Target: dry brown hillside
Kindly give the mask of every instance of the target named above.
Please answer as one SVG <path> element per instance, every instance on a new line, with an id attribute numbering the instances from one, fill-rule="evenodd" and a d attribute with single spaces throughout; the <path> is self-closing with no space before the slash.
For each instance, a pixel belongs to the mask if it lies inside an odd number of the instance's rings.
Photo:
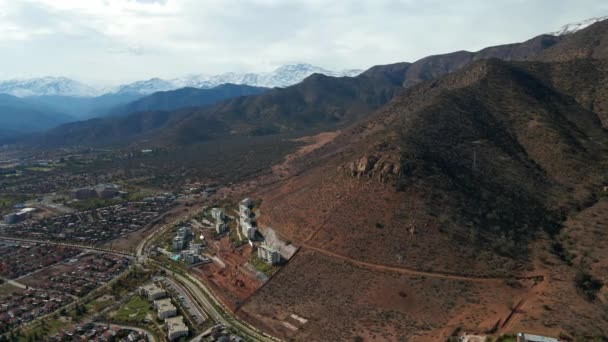
<path id="1" fill-rule="evenodd" d="M 364 121 L 342 132 L 335 140 L 295 161 L 298 169 L 290 179 L 259 191 L 263 225 L 271 226 L 302 249 L 285 271 L 259 292 L 242 309 L 243 314 L 283 336 L 299 340 L 323 340 L 329 335 L 338 340 L 397 340 L 404 337 L 421 341 L 438 340 L 458 327 L 488 331 L 495 327 L 501 333 L 519 327 L 538 332 L 608 334 L 608 324 L 603 319 L 603 298 L 587 296 L 589 289 L 579 289 L 577 273 L 590 271 L 583 264 L 563 261 L 568 249 L 559 237 L 563 224 L 597 202 L 608 179 L 608 132 L 601 126 L 602 107 L 589 104 L 601 100 L 591 94 L 608 81 L 600 72 L 572 72 L 572 68 L 602 70 L 606 62 L 594 60 L 554 63 L 481 60 L 441 79 L 416 85 Z M 404 291 L 408 300 L 438 303 L 432 308 L 388 298 L 402 285 L 386 283 L 387 276 L 444 279 L 442 283 Z M 585 321 L 573 320 L 577 315 L 554 316 L 550 311 L 560 302 L 548 295 L 559 289 L 577 295 L 567 299 L 572 310 L 589 316 Z M 295 331 L 280 326 L 290 310 L 314 322 Z M 326 313 L 343 324 L 330 335 L 331 327 L 318 326 Z M 468 294 L 448 294 L 463 281 L 475 293 L 470 299 Z M 339 321 L 340 312 L 347 312 L 352 321 Z M 365 301 L 353 293 L 365 293 Z M 511 308 L 517 312 L 507 320 Z M 343 269 L 353 278 L 349 283 Z M 531 283 L 524 279 L 539 276 Z M 413 281 L 402 279 L 404 285 Z"/>

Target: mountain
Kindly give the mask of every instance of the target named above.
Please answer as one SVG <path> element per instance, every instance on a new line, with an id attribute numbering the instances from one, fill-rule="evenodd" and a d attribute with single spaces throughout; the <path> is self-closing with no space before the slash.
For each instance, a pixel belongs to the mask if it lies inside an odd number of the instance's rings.
<path id="1" fill-rule="evenodd" d="M 608 22 L 604 20 L 574 34 L 559 37 L 542 35 L 520 43 L 491 47 L 475 52 L 460 51 L 446 54 L 427 57 L 413 63 L 399 63 L 373 67 L 355 77 L 332 77 L 319 74 L 314 74 L 297 84 L 289 87 L 274 89 L 260 95 L 225 100 L 206 108 L 178 109 L 175 114 L 181 121 L 175 120 L 148 137 L 145 132 L 138 132 L 138 136 L 130 137 L 134 140 L 143 139 L 160 144 L 185 144 L 220 136 L 241 135 L 265 135 L 282 132 L 295 132 L 299 130 L 321 130 L 348 126 L 389 102 L 395 95 L 406 89 L 425 81 L 436 79 L 465 67 L 475 61 L 488 58 L 499 58 L 505 60 L 545 60 L 544 54 L 550 51 L 579 51 L 577 43 L 597 49 L 593 41 L 607 37 L 603 29 Z M 38 137 L 41 144 L 61 144 L 62 134 L 55 134 L 52 143 L 44 140 L 44 136 Z M 215 123 L 212 130 L 206 124 L 210 119 Z M 121 136 L 122 141 L 126 141 L 129 137 Z M 88 125 L 82 129 L 91 129 Z"/>
<path id="2" fill-rule="evenodd" d="M 581 58 L 588 58 L 601 59 L 608 58 L 608 20 L 604 20 L 590 25 L 584 29 L 560 37 L 561 39 L 560 43 L 548 48 L 534 58 L 537 60 L 548 61 L 563 61 Z"/>
<path id="3" fill-rule="evenodd" d="M 567 24 L 563 26 L 560 30 L 548 34 L 550 35 L 557 36 L 561 36 L 570 34 L 581 30 L 586 28 L 591 25 L 608 19 L 608 16 L 599 17 L 591 18 L 584 20 L 580 22 Z"/>
<path id="4" fill-rule="evenodd" d="M 10 95 L 0 94 L 0 128 L 0 137 L 4 138 L 8 136 L 24 133 L 45 130 L 63 123 L 73 120 L 70 116 L 60 113 L 48 108 L 30 103 L 24 100 Z"/>
<path id="5" fill-rule="evenodd" d="M 223 84 L 209 89 L 187 88 L 182 88 L 177 90 L 157 92 L 132 102 L 128 104 L 112 110 L 112 115 L 123 115 L 135 112 L 176 110 L 180 108 L 195 107 L 202 107 L 210 105 L 225 99 L 244 96 L 261 94 L 269 90 L 267 88 L 253 87 L 245 85 Z"/>
<path id="6" fill-rule="evenodd" d="M 462 51 L 426 57 L 408 65 L 407 68 L 403 68 L 404 73 L 400 75 L 393 72 L 391 77 L 397 79 L 401 79 L 402 85 L 407 88 L 424 81 L 432 80 L 457 70 L 477 60 L 491 58 L 498 58 L 504 60 L 525 60 L 533 58 L 543 51 L 553 46 L 562 40 L 562 37 L 551 36 L 547 35 L 541 35 L 521 43 L 508 44 L 491 47 L 486 48 L 476 52 Z M 369 75 L 377 72 L 377 67 L 373 67 L 363 73 Z M 386 73 L 386 68 L 381 66 L 381 70 Z M 403 63 L 398 63 L 397 66 L 404 66 Z"/>
<path id="7" fill-rule="evenodd" d="M 152 112 L 138 112 L 122 117 L 114 117 L 94 118 L 84 121 L 73 122 L 67 123 L 59 127 L 51 129 L 43 134 L 43 139 L 41 140 L 39 134 L 35 134 L 27 136 L 25 141 L 33 141 L 37 142 L 41 141 L 55 146 L 60 145 L 78 146 L 83 145 L 92 146 L 99 145 L 128 144 L 134 137 L 138 137 L 144 133 L 152 134 L 159 129 L 164 127 L 172 120 L 179 120 L 181 116 L 164 111 L 154 111 Z"/>
<path id="8" fill-rule="evenodd" d="M 78 120 L 85 120 L 94 117 L 102 117 L 110 114 L 115 108 L 139 99 L 142 95 L 131 93 L 119 93 L 117 94 L 112 93 L 94 97 L 85 97 L 63 96 L 54 95 L 40 96 L 34 96 L 23 98 L 23 100 L 34 104 L 44 106 L 69 115 Z"/>
<path id="9" fill-rule="evenodd" d="M 281 238 L 301 248 L 285 268 L 241 307 L 241 315 L 285 340 L 356 340 L 375 331 L 401 330 L 408 333 L 382 335 L 382 340 L 408 340 L 415 335 L 419 341 L 445 341 L 450 333 L 459 329 L 489 331 L 511 317 L 509 331 L 547 331 L 548 335 L 607 336 L 608 326 L 602 319 L 604 302 L 600 299 L 590 301 L 580 290 L 579 273 L 606 283 L 605 263 L 600 263 L 602 246 L 606 243 L 598 208 L 590 218 L 572 227 L 571 235 L 563 235 L 562 228 L 606 196 L 603 188 L 608 182 L 608 132 L 601 126 L 598 109 L 588 104 L 606 99 L 605 93 L 589 93 L 587 89 L 574 86 L 590 83 L 601 87 L 608 83 L 608 73 L 591 72 L 608 68 L 608 60 L 581 59 L 561 62 L 509 62 L 493 59 L 476 61 L 454 73 L 409 87 L 386 105 L 349 128 L 336 133 L 318 149 L 286 159 L 288 174 L 282 174 L 248 195 L 261 200 L 259 227 L 272 227 Z M 285 329 L 279 317 L 291 312 L 307 319 L 306 329 Z M 459 284 L 474 289 L 474 299 L 455 304 L 450 293 Z M 476 321 L 480 308 L 507 306 L 522 300 L 526 309 L 498 309 Z M 590 245 L 577 234 L 592 225 L 601 241 Z M 553 309 L 566 304 L 572 312 L 567 315 L 555 315 Z M 322 323 L 327 320 L 342 327 L 340 332 Z M 538 276 L 543 280 L 527 281 L 525 276 Z M 583 252 L 577 262 L 568 259 Z M 411 287 L 427 281 L 432 285 Z"/>
<path id="10" fill-rule="evenodd" d="M 83 97 L 100 95 L 99 91 L 94 88 L 68 78 L 62 77 L 42 77 L 44 78 L 18 79 L 0 81 L 0 93 L 21 97 L 34 96 L 68 96 Z"/>
<path id="11" fill-rule="evenodd" d="M 114 143 L 113 138 L 123 143 L 131 143 L 138 140 L 147 141 L 147 145 L 180 145 L 235 135 L 266 135 L 281 132 L 332 126 L 344 125 L 352 122 L 389 101 L 396 92 L 400 91 L 401 87 L 382 76 L 372 77 L 366 76 L 334 78 L 318 74 L 314 74 L 299 84 L 285 88 L 277 88 L 266 91 L 262 95 L 242 96 L 225 100 L 210 106 L 178 109 L 170 112 L 164 111 L 138 112 L 129 114 L 123 118 L 107 118 L 103 120 L 93 120 L 65 125 L 41 135 L 35 136 L 30 142 L 40 146 L 47 146 Z M 162 107 L 174 97 L 182 97 L 191 101 L 201 101 L 189 96 L 204 94 L 220 94 L 227 89 L 235 88 L 252 92 L 265 91 L 259 88 L 226 85 L 218 89 L 198 90 L 190 88 L 163 93 L 156 93 L 118 111 L 123 113 L 133 110 Z M 100 140 L 92 139 L 96 132 L 104 132 Z M 147 125 L 149 121 L 163 124 Z M 122 126 L 132 125 L 133 129 Z M 167 118 L 160 121 L 159 117 Z"/>
<path id="12" fill-rule="evenodd" d="M 161 78 L 151 78 L 153 79 L 139 81 L 132 83 L 120 86 L 114 93 L 121 94 L 137 94 L 144 95 L 149 94 L 160 91 L 165 91 L 174 90 L 180 87 L 176 85 L 173 82 L 160 79 Z"/>
<path id="13" fill-rule="evenodd" d="M 271 72 L 263 73 L 238 73 L 232 72 L 216 75 L 194 75 L 170 80 L 166 80 L 155 78 L 148 80 L 136 82 L 121 86 L 115 91 L 118 93 L 131 93 L 148 94 L 159 91 L 166 91 L 185 87 L 202 88 L 212 88 L 222 84 L 234 84 L 268 88 L 289 86 L 298 83 L 307 77 L 315 73 L 338 77 L 345 76 L 352 77 L 358 75 L 362 71 L 353 69 L 341 71 L 333 71 L 308 64 L 295 64 L 293 65 L 284 65 Z"/>

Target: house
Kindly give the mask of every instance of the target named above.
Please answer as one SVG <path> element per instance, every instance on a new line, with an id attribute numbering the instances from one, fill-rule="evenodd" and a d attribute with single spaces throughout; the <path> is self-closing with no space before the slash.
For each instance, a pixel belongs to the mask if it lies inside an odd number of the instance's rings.
<path id="1" fill-rule="evenodd" d="M 153 301 L 162 298 L 166 296 L 166 294 L 165 290 L 159 287 L 154 284 L 146 284 L 148 285 L 140 286 L 139 291 L 140 295 L 145 296 L 149 301 Z"/>
<path id="2" fill-rule="evenodd" d="M 268 263 L 272 265 L 277 264 L 281 261 L 281 257 L 279 253 L 277 251 L 270 247 L 266 245 L 260 245 L 257 251 L 257 254 L 260 259 L 264 260 Z"/>
<path id="3" fill-rule="evenodd" d="M 170 298 L 166 298 L 164 299 L 154 301 L 154 307 L 157 312 L 157 314 L 158 318 L 162 320 L 163 319 L 174 316 L 178 313 L 176 308 L 172 303 Z"/>
<path id="4" fill-rule="evenodd" d="M 561 341 L 555 338 L 554 338 L 537 335 L 528 334 L 522 333 L 518 333 L 517 336 L 517 341 L 520 342 L 559 342 Z"/>
<path id="5" fill-rule="evenodd" d="M 183 336 L 187 336 L 189 333 L 189 329 L 185 324 L 182 316 L 175 316 L 177 317 L 169 318 L 165 319 L 165 326 L 167 330 L 167 336 L 170 341 L 173 341 Z"/>

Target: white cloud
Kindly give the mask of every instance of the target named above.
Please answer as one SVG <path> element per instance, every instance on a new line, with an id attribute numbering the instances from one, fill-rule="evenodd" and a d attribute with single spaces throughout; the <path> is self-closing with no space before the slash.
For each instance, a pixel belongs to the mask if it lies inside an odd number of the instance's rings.
<path id="1" fill-rule="evenodd" d="M 4 68 L 0 69 L 0 78 L 52 75 L 64 75 L 88 81 L 95 80 L 118 82 L 157 76 L 171 77 L 189 73 L 214 73 L 226 71 L 261 71 L 289 62 L 303 61 L 331 68 L 364 68 L 377 64 L 414 60 L 432 54 L 464 49 L 475 50 L 491 45 L 524 40 L 538 34 L 558 29 L 562 24 L 608 13 L 608 4 L 602 0 L 510 0 L 498 2 L 481 0 L 462 0 L 458 2 L 446 0 L 333 0 L 85 0 L 0 0 L 0 48 L 3 53 Z"/>

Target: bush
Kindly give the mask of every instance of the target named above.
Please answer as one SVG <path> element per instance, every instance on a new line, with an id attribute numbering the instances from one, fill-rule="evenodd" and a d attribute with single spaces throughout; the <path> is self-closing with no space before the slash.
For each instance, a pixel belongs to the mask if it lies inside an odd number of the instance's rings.
<path id="1" fill-rule="evenodd" d="M 579 269 L 575 277 L 575 284 L 576 288 L 580 291 L 587 300 L 592 301 L 596 299 L 597 293 L 601 289 L 603 285 L 602 281 L 583 271 Z"/>

